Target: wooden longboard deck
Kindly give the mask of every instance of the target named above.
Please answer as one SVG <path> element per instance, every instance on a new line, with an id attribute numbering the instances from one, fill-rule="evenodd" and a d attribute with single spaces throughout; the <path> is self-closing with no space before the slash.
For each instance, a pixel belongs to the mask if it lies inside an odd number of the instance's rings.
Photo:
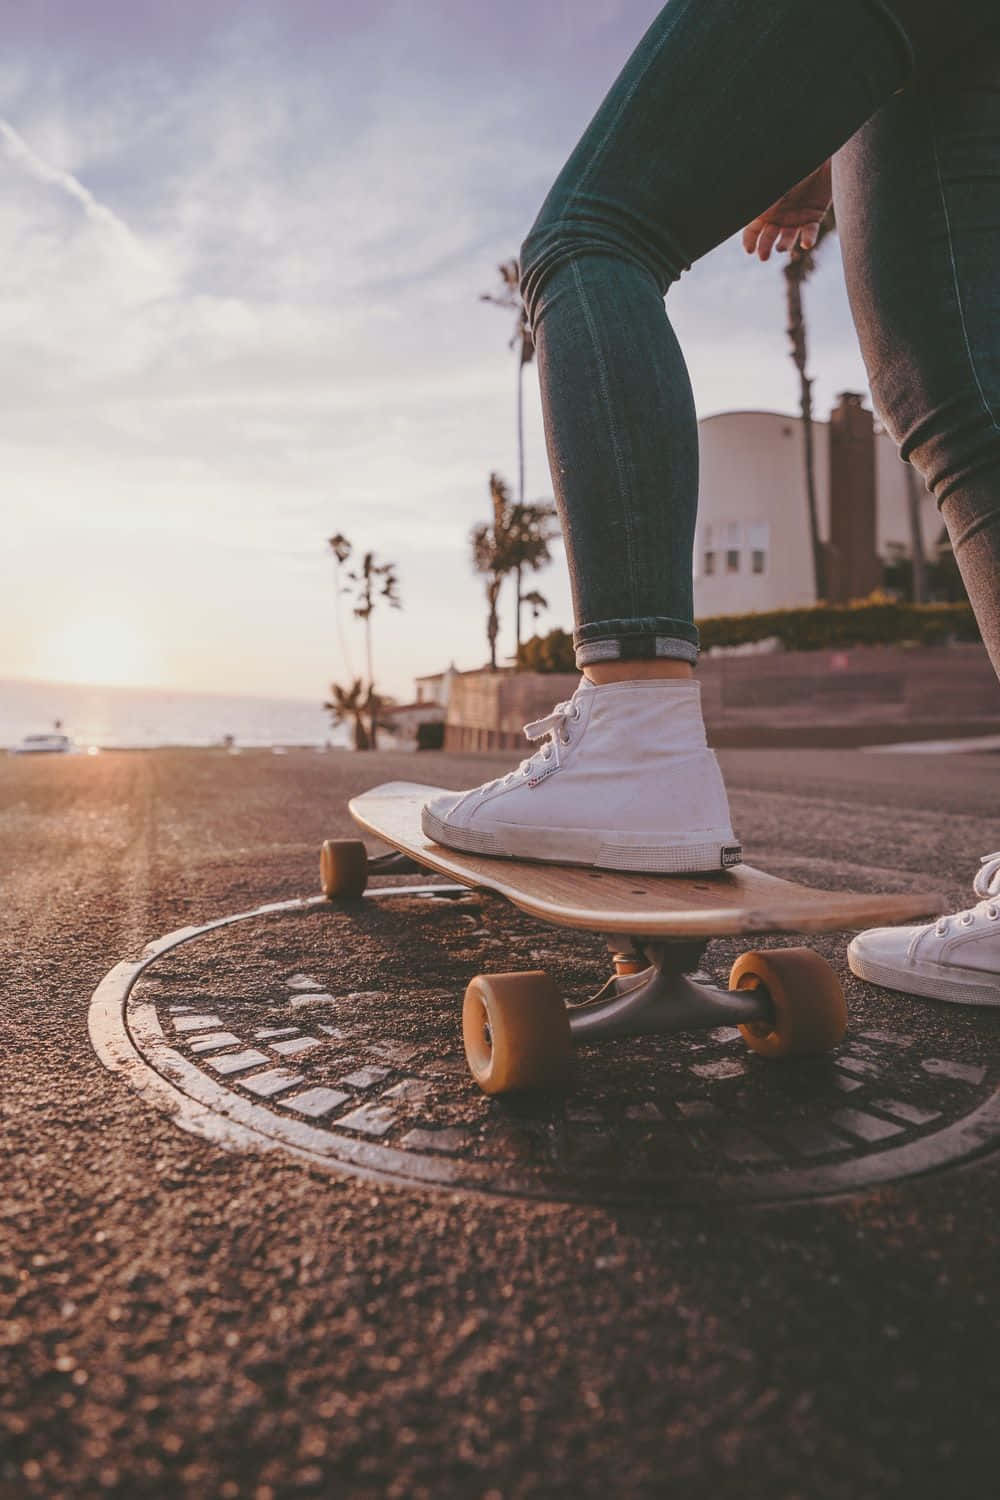
<path id="1" fill-rule="evenodd" d="M 780 932 L 809 933 L 875 926 L 930 916 L 945 906 L 937 893 L 866 895 L 815 889 L 772 876 L 745 864 L 725 872 L 703 876 L 633 874 L 469 854 L 447 848 L 425 837 L 421 828 L 421 805 L 448 789 L 394 781 L 377 787 L 349 801 L 349 811 L 363 829 L 434 871 L 473 888 L 485 888 L 497 892 L 528 913 L 552 923 L 598 932 L 683 938 Z"/>

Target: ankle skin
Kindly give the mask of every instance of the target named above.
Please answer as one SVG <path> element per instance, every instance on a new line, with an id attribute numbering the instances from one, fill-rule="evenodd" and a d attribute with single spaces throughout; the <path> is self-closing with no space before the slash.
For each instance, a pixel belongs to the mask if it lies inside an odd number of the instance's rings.
<path id="1" fill-rule="evenodd" d="M 661 660 L 596 663 L 589 664 L 582 669 L 583 675 L 598 687 L 612 682 L 663 679 L 692 680 L 694 675 L 692 665 L 687 662 L 666 658 Z"/>

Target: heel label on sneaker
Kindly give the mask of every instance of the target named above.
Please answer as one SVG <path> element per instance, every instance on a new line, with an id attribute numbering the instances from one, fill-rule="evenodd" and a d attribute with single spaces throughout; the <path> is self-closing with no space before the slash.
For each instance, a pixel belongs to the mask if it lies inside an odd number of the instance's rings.
<path id="1" fill-rule="evenodd" d="M 723 869 L 732 867 L 742 862 L 743 853 L 741 844 L 729 846 L 723 846 L 720 852 L 721 866 Z"/>

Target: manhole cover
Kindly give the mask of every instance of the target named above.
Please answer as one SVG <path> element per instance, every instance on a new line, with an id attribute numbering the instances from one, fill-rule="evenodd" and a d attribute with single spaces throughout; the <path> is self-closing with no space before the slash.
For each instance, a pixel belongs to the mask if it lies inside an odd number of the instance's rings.
<path id="1" fill-rule="evenodd" d="M 97 989 L 91 1011 L 91 1035 L 105 1063 L 125 1070 L 148 1101 L 168 1109 L 183 1126 L 230 1146 L 278 1146 L 339 1171 L 367 1173 L 409 1183 L 546 1200 L 770 1201 L 840 1192 L 939 1168 L 991 1148 L 1000 1136 L 1000 1067 L 992 1044 L 1000 1016 L 894 997 L 848 980 L 851 1026 L 846 1041 L 828 1058 L 775 1063 L 748 1053 L 737 1030 L 621 1041 L 579 1050 L 573 1089 L 564 1099 L 490 1100 L 479 1092 L 467 1073 L 461 1042 L 461 996 L 475 972 L 548 967 L 570 995 L 582 998 L 602 984 L 609 964 L 601 939 L 541 926 L 499 901 L 451 901 L 398 895 L 341 909 L 321 901 L 284 903 L 163 938 L 135 964 L 120 963 Z M 714 943 L 707 958 L 722 979 L 741 945 Z M 844 973 L 842 938 L 818 943 Z"/>

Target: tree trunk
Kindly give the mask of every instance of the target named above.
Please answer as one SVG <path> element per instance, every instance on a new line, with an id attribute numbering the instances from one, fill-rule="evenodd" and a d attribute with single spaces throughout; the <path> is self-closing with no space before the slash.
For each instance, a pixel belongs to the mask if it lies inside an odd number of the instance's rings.
<path id="1" fill-rule="evenodd" d="M 927 602 L 927 572 L 921 527 L 920 508 L 921 491 L 924 483 L 911 464 L 907 463 L 907 492 L 912 561 L 912 588 L 913 602 L 917 604 Z"/>
<path id="2" fill-rule="evenodd" d="M 373 750 L 377 748 L 377 701 L 374 690 L 371 616 L 370 608 L 365 620 L 366 632 L 366 650 L 367 660 L 370 716 L 369 747 Z"/>
<path id="3" fill-rule="evenodd" d="M 825 600 L 828 592 L 823 541 L 819 534 L 817 499 L 816 495 L 812 421 L 811 390 L 812 381 L 802 373 L 801 378 L 801 407 L 804 441 L 805 472 L 810 536 L 813 560 L 815 590 L 818 603 Z"/>
<path id="4" fill-rule="evenodd" d="M 497 601 L 500 583 L 500 578 L 494 578 L 491 582 L 488 589 L 488 603 L 489 607 L 487 631 L 490 653 L 490 667 L 494 672 L 497 668 L 496 651 L 497 639 L 499 632 L 499 620 L 497 608 Z"/>
<path id="5" fill-rule="evenodd" d="M 349 641 L 348 641 L 343 618 L 341 575 L 341 566 L 335 554 L 335 599 L 336 621 L 338 635 L 343 661 L 349 680 L 353 680 L 355 676 Z"/>
<path id="6" fill-rule="evenodd" d="M 516 599 L 516 635 L 515 666 L 518 666 L 521 646 L 521 614 L 523 601 L 522 596 L 522 566 L 519 562 L 515 570 Z"/>
<path id="7" fill-rule="evenodd" d="M 807 350 L 801 291 L 802 268 L 798 262 L 790 262 L 786 269 L 788 320 L 787 332 L 792 346 L 792 354 L 800 379 L 800 404 L 804 441 L 804 458 L 808 521 L 814 572 L 814 591 L 818 602 L 826 599 L 827 585 L 823 544 L 819 534 L 812 427 L 811 379 L 806 374 Z"/>

